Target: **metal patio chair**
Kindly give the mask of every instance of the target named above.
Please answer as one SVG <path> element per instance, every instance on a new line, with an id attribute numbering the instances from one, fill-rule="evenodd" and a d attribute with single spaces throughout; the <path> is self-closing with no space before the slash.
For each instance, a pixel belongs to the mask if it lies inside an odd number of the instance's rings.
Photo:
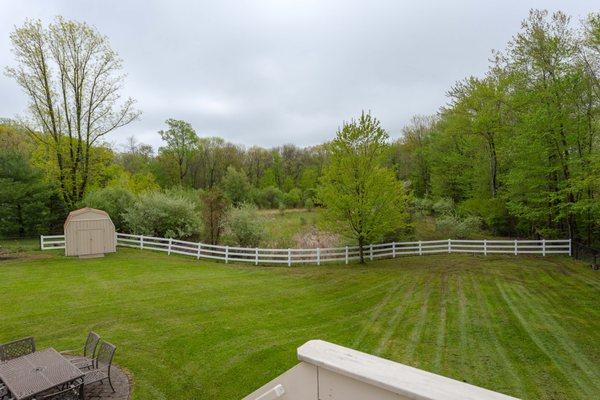
<path id="1" fill-rule="evenodd" d="M 1 380 L 0 382 L 0 400 L 8 399 L 9 393 L 8 389 Z"/>
<path id="2" fill-rule="evenodd" d="M 35 352 L 35 342 L 33 337 L 28 337 L 5 343 L 0 345 L 0 361 L 4 362 L 9 360 L 33 353 Z"/>
<path id="3" fill-rule="evenodd" d="M 32 400 L 84 400 L 83 389 L 83 383 L 80 379 L 80 382 L 70 385 L 66 388 L 55 392 L 38 397 L 33 398 Z"/>
<path id="4" fill-rule="evenodd" d="M 88 369 L 93 367 L 95 354 L 100 340 L 100 336 L 94 332 L 90 331 L 87 336 L 86 341 L 83 348 L 83 356 L 79 356 L 71 359 L 69 361 L 76 366 L 81 369 Z M 68 351 L 64 351 L 60 353 L 69 353 Z"/>
<path id="5" fill-rule="evenodd" d="M 113 392 L 115 392 L 111 379 L 111 368 L 112 362 L 116 348 L 115 346 L 105 341 L 103 341 L 100 345 L 94 360 L 93 370 L 85 371 L 84 380 L 84 385 L 87 385 L 98 382 L 104 383 L 102 382 L 107 379 Z"/>

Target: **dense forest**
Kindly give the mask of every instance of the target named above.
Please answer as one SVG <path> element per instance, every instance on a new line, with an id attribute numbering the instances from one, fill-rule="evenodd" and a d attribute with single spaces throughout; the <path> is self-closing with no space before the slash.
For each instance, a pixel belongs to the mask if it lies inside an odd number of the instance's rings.
<path id="1" fill-rule="evenodd" d="M 504 50 L 492 53 L 489 70 L 484 76 L 467 77 L 447 90 L 448 102 L 434 115 L 414 117 L 397 140 L 384 142 L 382 166 L 393 171 L 406 194 L 409 219 L 419 215 L 444 216 L 446 224 L 475 226 L 498 236 L 547 238 L 568 237 L 590 244 L 600 242 L 600 14 L 593 14 L 583 21 L 574 21 L 565 14 L 533 10 Z M 107 131 L 89 129 L 87 136 L 71 126 L 69 118 L 62 122 L 68 135 L 51 124 L 53 115 L 34 103 L 32 111 L 40 120 L 35 129 L 19 120 L 1 120 L 0 131 L 0 236 L 13 237 L 60 231 L 67 211 L 83 205 L 101 207 L 109 211 L 119 230 L 187 237 L 200 233 L 204 240 L 219 243 L 221 214 L 232 209 L 241 226 L 256 208 L 310 208 L 324 206 L 321 189 L 332 161 L 332 143 L 303 148 L 291 144 L 273 148 L 243 147 L 217 137 L 205 137 L 187 122 L 171 119 L 156 129 L 164 143 L 157 150 L 130 137 L 125 146 L 111 147 L 104 139 L 104 134 L 136 119 L 139 114 L 126 101 Z M 13 45 L 18 49 L 40 38 L 41 26 L 27 26 L 13 35 Z M 8 71 L 25 88 L 33 77 L 27 69 Z M 239 243 L 253 244 L 251 232 L 241 232 Z M 410 235 L 410 223 L 395 235 Z"/>

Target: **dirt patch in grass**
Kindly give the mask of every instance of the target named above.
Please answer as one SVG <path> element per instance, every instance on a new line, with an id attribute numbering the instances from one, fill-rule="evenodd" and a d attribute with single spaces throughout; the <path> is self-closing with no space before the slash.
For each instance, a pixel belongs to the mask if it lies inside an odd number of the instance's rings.
<path id="1" fill-rule="evenodd" d="M 2 248 L 0 248 L 0 263 L 7 261 L 21 259 L 25 260 L 29 259 L 33 260 L 36 259 L 51 258 L 51 254 L 39 252 L 24 251 Z"/>

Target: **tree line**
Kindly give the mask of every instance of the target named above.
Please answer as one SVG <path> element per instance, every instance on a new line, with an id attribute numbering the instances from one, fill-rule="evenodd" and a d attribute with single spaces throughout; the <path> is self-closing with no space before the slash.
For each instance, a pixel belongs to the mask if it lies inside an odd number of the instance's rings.
<path id="1" fill-rule="evenodd" d="M 468 77 L 449 88 L 447 103 L 435 115 L 414 117 L 395 142 L 371 113 L 343 124 L 332 141 L 305 149 L 291 144 L 268 149 L 260 147 L 245 148 L 218 137 L 201 137 L 189 122 L 169 118 L 158 132 L 164 144 L 156 150 L 132 137 L 121 148 L 112 148 L 101 139 L 109 132 L 135 120 L 139 114 L 132 99 L 120 100 L 120 61 L 105 37 L 86 24 L 58 19 L 47 27 L 30 20 L 11 35 L 18 67 L 7 71 L 23 88 L 31 102 L 27 119 L 0 123 L 0 234 L 28 236 L 58 229 L 68 211 L 84 204 L 119 205 L 128 211 L 112 218 L 139 230 L 151 230 L 147 209 L 151 207 L 176 216 L 175 222 L 188 213 L 177 199 L 187 198 L 207 240 L 217 243 L 223 228 L 222 220 L 226 209 L 236 210 L 240 235 L 255 238 L 257 233 L 242 230 L 255 215 L 246 205 L 262 208 L 323 207 L 332 229 L 341 230 L 359 244 L 405 234 L 418 215 L 447 215 L 452 226 L 480 226 L 496 235 L 531 237 L 569 237 L 591 243 L 600 241 L 600 167 L 599 130 L 600 16 L 596 13 L 577 23 L 563 13 L 532 10 L 519 31 L 502 51 L 493 52 L 488 72 L 482 77 Z M 200 229 L 198 225 L 171 225 L 167 235 L 186 236 Z M 158 218 L 156 225 L 168 226 Z"/>
<path id="2" fill-rule="evenodd" d="M 563 13 L 532 10 L 522 27 L 503 51 L 494 52 L 489 70 L 483 77 L 469 77 L 455 84 L 448 92 L 448 102 L 435 116 L 414 118 L 401 139 L 394 143 L 390 164 L 395 167 L 401 180 L 410 181 L 414 196 L 421 198 L 450 198 L 463 214 L 480 216 L 490 230 L 503 235 L 521 235 L 531 237 L 552 237 L 565 236 L 590 243 L 598 242 L 600 221 L 600 154 L 598 134 L 599 128 L 600 14 L 592 14 L 578 24 Z"/>

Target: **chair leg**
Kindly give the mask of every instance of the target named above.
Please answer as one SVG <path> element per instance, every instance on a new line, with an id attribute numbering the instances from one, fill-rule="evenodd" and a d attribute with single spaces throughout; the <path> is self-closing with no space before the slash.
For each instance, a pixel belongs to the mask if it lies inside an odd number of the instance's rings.
<path id="1" fill-rule="evenodd" d="M 110 376 L 109 374 L 108 378 L 109 384 L 114 394 L 115 391 L 116 393 L 116 391 L 113 386 Z"/>

